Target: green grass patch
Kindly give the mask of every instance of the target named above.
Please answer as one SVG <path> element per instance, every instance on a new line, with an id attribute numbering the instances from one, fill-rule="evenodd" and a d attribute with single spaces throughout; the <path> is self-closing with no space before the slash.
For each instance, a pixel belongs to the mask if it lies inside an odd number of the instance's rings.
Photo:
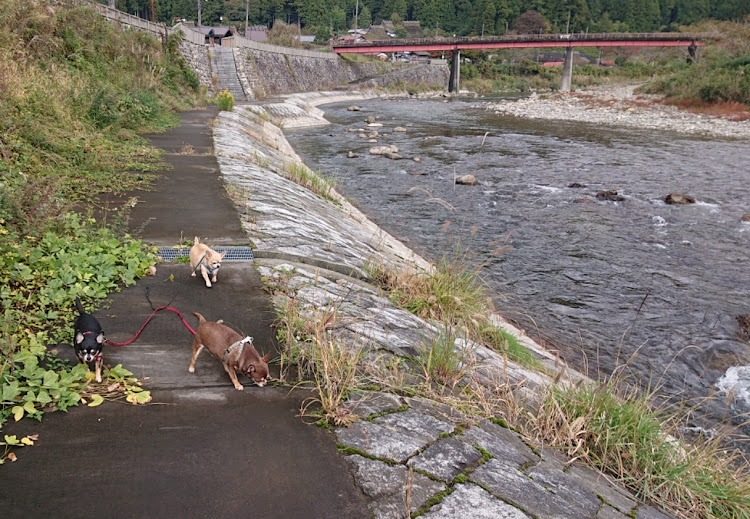
<path id="1" fill-rule="evenodd" d="M 444 386 L 454 387 L 460 380 L 465 369 L 465 357 L 460 350 L 456 349 L 455 344 L 458 337 L 452 330 L 445 330 L 434 335 L 426 336 L 418 347 L 418 354 L 412 359 L 421 369 L 428 384 L 434 382 Z"/>
<path id="2" fill-rule="evenodd" d="M 283 173 L 291 180 L 317 194 L 323 198 L 334 203 L 338 203 L 338 199 L 332 195 L 335 184 L 333 177 L 328 177 L 318 172 L 313 171 L 302 163 L 291 162 L 284 165 Z"/>
<path id="3" fill-rule="evenodd" d="M 676 435 L 678 416 L 665 410 L 654 411 L 651 406 L 653 394 L 643 394 L 627 387 L 622 380 L 608 380 L 600 382 L 553 388 L 539 413 L 538 430 L 545 432 L 538 438 L 547 444 L 560 447 L 613 476 L 642 499 L 656 501 L 669 510 L 692 517 L 725 517 L 742 518 L 750 516 L 750 477 L 739 455 L 730 455 L 723 444 L 726 438 L 719 435 L 711 439 L 703 439 L 690 443 L 683 441 Z"/>
<path id="4" fill-rule="evenodd" d="M 509 333 L 488 323 L 479 326 L 478 336 L 481 343 L 502 354 L 506 354 L 509 358 L 521 365 L 537 371 L 544 371 L 544 366 L 540 360 L 529 350 L 518 342 L 517 338 Z"/>

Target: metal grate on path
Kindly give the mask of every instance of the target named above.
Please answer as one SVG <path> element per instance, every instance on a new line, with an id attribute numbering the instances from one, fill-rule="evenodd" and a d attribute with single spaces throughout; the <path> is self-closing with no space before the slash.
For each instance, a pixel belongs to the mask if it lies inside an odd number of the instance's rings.
<path id="1" fill-rule="evenodd" d="M 252 261 L 254 258 L 252 250 L 250 247 L 240 246 L 224 247 L 220 246 L 216 246 L 211 249 L 219 253 L 227 251 L 222 261 Z M 158 255 L 162 257 L 165 261 L 172 261 L 180 257 L 188 257 L 190 248 L 159 247 L 158 251 Z"/>

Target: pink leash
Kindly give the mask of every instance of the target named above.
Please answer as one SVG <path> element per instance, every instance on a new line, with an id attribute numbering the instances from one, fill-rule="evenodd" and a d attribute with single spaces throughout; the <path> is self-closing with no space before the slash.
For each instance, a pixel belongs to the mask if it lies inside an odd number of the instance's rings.
<path id="1" fill-rule="evenodd" d="M 155 309 L 151 314 L 143 325 L 136 333 L 132 338 L 125 342 L 121 343 L 115 343 L 111 341 L 107 340 L 107 344 L 113 346 L 118 347 L 125 346 L 135 341 L 150 321 L 158 311 L 166 309 L 171 311 L 177 314 L 189 331 L 194 335 L 196 334 L 195 330 L 187 323 L 183 316 L 181 312 L 174 308 L 170 306 L 160 306 Z"/>

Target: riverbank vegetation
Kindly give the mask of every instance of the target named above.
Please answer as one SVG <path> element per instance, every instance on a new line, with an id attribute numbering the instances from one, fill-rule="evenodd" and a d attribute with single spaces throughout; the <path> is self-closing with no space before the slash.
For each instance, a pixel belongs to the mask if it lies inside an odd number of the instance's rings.
<path id="1" fill-rule="evenodd" d="M 316 394 L 304 403 L 301 414 L 321 424 L 346 425 L 355 419 L 346 403 L 350 394 L 364 389 L 389 391 L 408 396 L 420 396 L 452 406 L 468 416 L 466 427 L 482 416 L 520 433 L 530 444 L 558 449 L 572 460 L 579 460 L 591 465 L 644 501 L 655 502 L 679 518 L 750 518 L 750 476 L 745 458 L 727 445 L 728 431 L 688 439 L 683 436 L 684 407 L 657 403 L 658 388 L 638 390 L 622 365 L 612 376 L 573 383 L 558 373 L 546 389 L 538 387 L 533 398 L 500 374 L 495 385 L 477 381 L 473 371 L 476 361 L 463 339 L 468 337 L 534 369 L 547 371 L 516 356 L 512 337 L 494 327 L 495 341 L 486 341 L 488 316 L 492 309 L 480 271 L 459 260 L 442 260 L 431 272 L 397 271 L 376 265 L 368 265 L 367 272 L 392 302 L 426 319 L 436 327 L 432 333 L 427 328 L 414 356 L 401 357 L 379 354 L 367 348 L 364 337 L 355 345 L 337 335 L 341 322 L 351 326 L 352 316 L 344 315 L 336 302 L 312 312 L 297 301 L 297 291 L 307 284 L 288 269 L 264 281 L 277 302 L 277 337 L 281 345 L 282 378 L 297 385 L 309 378 Z"/>
<path id="2" fill-rule="evenodd" d="M 124 31 L 106 22 L 93 9 L 64 2 L 53 4 L 19 0 L 3 0 L 0 18 L 0 211 L 0 255 L 2 322 L 0 326 L 0 427 L 8 418 L 41 417 L 42 412 L 66 407 L 81 401 L 81 394 L 102 393 L 90 380 L 85 369 L 66 367 L 47 354 L 45 345 L 71 341 L 69 335 L 74 316 L 73 300 L 78 296 L 89 309 L 109 293 L 147 273 L 156 258 L 138 241 L 124 233 L 125 209 L 104 223 L 92 219 L 95 196 L 105 193 L 120 193 L 149 186 L 152 172 L 164 167 L 159 154 L 137 133 L 161 131 L 180 122 L 175 112 L 203 98 L 197 79 L 177 52 L 178 39 L 162 42 L 143 33 Z M 105 389 L 121 382 L 134 394 L 140 392 L 125 370 L 112 368 Z"/>
<path id="3" fill-rule="evenodd" d="M 712 37 L 705 46 L 698 49 L 696 58 L 691 57 L 686 49 L 636 50 L 611 50 L 603 57 L 594 49 L 578 49 L 578 62 L 573 71 L 572 85 L 574 90 L 615 83 L 643 83 L 642 93 L 664 95 L 667 102 L 685 108 L 721 115 L 735 115 L 750 109 L 750 28 L 745 24 L 726 22 L 707 21 L 683 29 L 687 32 L 707 34 Z M 469 62 L 462 64 L 462 86 L 483 94 L 499 91 L 556 91 L 559 87 L 562 72 L 560 63 L 563 54 L 559 52 L 550 54 L 541 51 L 500 51 L 495 54 L 464 52 Z M 609 66 L 598 66 L 605 62 Z"/>
<path id="4" fill-rule="evenodd" d="M 706 47 L 698 49 L 698 62 L 673 61 L 667 70 L 662 71 L 641 90 L 645 93 L 663 94 L 672 102 L 687 107 L 694 107 L 702 105 L 731 104 L 744 105 L 744 109 L 750 109 L 750 25 L 725 22 L 704 22 L 691 27 L 691 30 L 714 35 L 716 39 Z"/>

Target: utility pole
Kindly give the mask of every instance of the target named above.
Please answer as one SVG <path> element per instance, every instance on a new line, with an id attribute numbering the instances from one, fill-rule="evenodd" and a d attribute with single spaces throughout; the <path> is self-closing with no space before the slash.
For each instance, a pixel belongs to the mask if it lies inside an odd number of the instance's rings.
<path id="1" fill-rule="evenodd" d="M 155 15 L 154 0 L 151 0 L 151 6 L 152 22 L 155 23 Z"/>
<path id="2" fill-rule="evenodd" d="M 436 39 L 438 36 L 439 22 L 440 21 L 436 22 L 436 31 L 435 35 Z"/>
<path id="3" fill-rule="evenodd" d="M 537 48 L 536 63 L 539 63 L 540 53 L 540 49 L 538 46 Z M 541 36 L 542 30 L 540 27 L 539 31 L 539 35 L 541 40 Z"/>
<path id="4" fill-rule="evenodd" d="M 201 1 L 203 0 L 197 0 L 198 11 L 197 22 L 197 26 L 200 27 L 202 26 L 201 17 Z"/>
<path id="5" fill-rule="evenodd" d="M 571 15 L 571 10 L 569 10 L 567 23 L 566 26 L 566 34 L 569 34 L 569 30 Z"/>
<path id="6" fill-rule="evenodd" d="M 354 38 L 355 43 L 357 41 L 358 29 L 358 6 L 359 0 L 357 0 L 355 8 L 355 12 L 354 27 L 355 31 L 354 32 Z"/>
<path id="7" fill-rule="evenodd" d="M 245 27 L 245 31 L 244 33 L 245 37 L 249 37 L 248 33 L 249 15 L 249 0 L 246 0 L 246 8 Z"/>

